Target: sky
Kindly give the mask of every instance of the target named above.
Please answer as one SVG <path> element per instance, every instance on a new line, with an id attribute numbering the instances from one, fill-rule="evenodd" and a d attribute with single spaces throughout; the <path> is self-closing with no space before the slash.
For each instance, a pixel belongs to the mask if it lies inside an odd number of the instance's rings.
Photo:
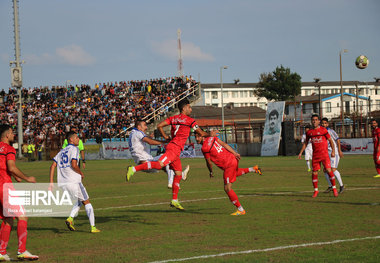
<path id="1" fill-rule="evenodd" d="M 317 77 L 325 81 L 339 81 L 339 51 L 349 49 L 342 57 L 343 80 L 374 81 L 374 77 L 380 78 L 380 1 L 376 0 L 185 0 L 80 0 L 19 0 L 21 59 L 25 61 L 23 65 L 23 87 L 29 87 L 74 84 L 88 84 L 93 87 L 95 83 L 162 78 L 178 75 L 177 29 L 181 29 L 183 72 L 204 83 L 220 83 L 220 67 L 227 66 L 223 71 L 223 82 L 230 83 L 237 79 L 244 83 L 258 82 L 261 73 L 274 71 L 276 67 L 283 65 L 301 76 L 303 81 L 311 81 Z M 11 82 L 9 61 L 14 59 L 13 0 L 0 0 L 0 89 L 8 90 Z M 366 55 L 370 61 L 368 68 L 362 70 L 355 68 L 355 59 L 360 55 Z"/>

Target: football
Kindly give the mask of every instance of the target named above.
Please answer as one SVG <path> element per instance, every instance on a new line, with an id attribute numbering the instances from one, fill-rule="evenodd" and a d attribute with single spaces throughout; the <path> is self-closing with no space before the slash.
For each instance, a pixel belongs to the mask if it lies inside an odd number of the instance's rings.
<path id="1" fill-rule="evenodd" d="M 358 56 L 355 62 L 356 67 L 360 69 L 364 69 L 368 67 L 369 61 L 367 57 L 363 55 L 359 55 L 361 56 Z"/>

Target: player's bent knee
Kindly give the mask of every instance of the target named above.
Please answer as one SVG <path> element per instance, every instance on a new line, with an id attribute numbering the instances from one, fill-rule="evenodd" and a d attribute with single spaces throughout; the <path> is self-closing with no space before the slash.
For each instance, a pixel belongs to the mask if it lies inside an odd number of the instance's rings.
<path id="1" fill-rule="evenodd" d="M 83 205 L 86 205 L 90 203 L 89 199 L 88 199 L 84 201 L 82 201 Z"/>

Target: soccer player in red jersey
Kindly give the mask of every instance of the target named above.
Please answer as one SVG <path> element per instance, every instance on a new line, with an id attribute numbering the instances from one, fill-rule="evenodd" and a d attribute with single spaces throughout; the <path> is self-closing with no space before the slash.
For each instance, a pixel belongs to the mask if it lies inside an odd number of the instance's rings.
<path id="1" fill-rule="evenodd" d="M 6 251 L 13 223 L 13 217 L 5 217 L 3 214 L 3 208 L 7 209 L 11 206 L 4 203 L 3 196 L 3 187 L 5 183 L 12 183 L 11 176 L 12 176 L 18 181 L 24 180 L 31 183 L 35 183 L 36 181 L 35 177 L 29 177 L 19 170 L 15 164 L 16 156 L 16 150 L 11 145 L 13 142 L 15 136 L 12 129 L 9 125 L 0 125 L 0 134 L 1 138 L 0 145 L 0 197 L 1 203 L 0 212 L 0 216 L 3 220 L 0 231 L 1 235 L 0 240 L 0 261 L 9 261 L 10 259 Z M 16 217 L 18 221 L 17 227 L 18 243 L 18 259 L 37 260 L 39 257 L 30 253 L 26 250 L 27 232 L 27 218 L 23 215 L 17 215 Z"/>
<path id="2" fill-rule="evenodd" d="M 380 127 L 379 129 L 377 120 L 371 120 L 372 131 L 373 145 L 374 143 L 373 157 L 375 165 L 375 167 L 377 171 L 377 175 L 374 176 L 374 178 L 380 178 L 380 136 Z"/>
<path id="3" fill-rule="evenodd" d="M 245 168 L 238 168 L 238 163 L 240 159 L 240 154 L 235 151 L 227 144 L 216 137 L 204 137 L 196 133 L 195 137 L 198 144 L 202 144 L 202 149 L 201 149 L 206 161 L 206 163 L 210 173 L 210 177 L 213 177 L 212 166 L 212 162 L 217 166 L 224 171 L 224 189 L 230 200 L 237 208 L 237 211 L 231 214 L 235 216 L 243 215 L 246 213 L 244 209 L 241 205 L 236 194 L 232 188 L 232 183 L 236 182 L 236 177 L 240 176 L 247 173 L 252 172 L 262 174 L 260 169 L 257 165 L 253 167 Z"/>
<path id="4" fill-rule="evenodd" d="M 203 136 L 215 136 L 218 131 L 212 131 L 211 134 L 207 133 L 200 129 L 196 122 L 193 118 L 189 117 L 192 111 L 191 105 L 187 99 L 184 99 L 178 103 L 180 114 L 170 117 L 158 124 L 158 129 L 166 141 L 170 141 L 166 147 L 166 151 L 158 161 L 149 161 L 136 166 L 129 166 L 127 169 L 127 174 L 126 178 L 128 182 L 132 175 L 137 171 L 153 169 L 157 169 L 158 170 L 167 165 L 169 165 L 170 169 L 174 170 L 175 174 L 172 187 L 172 199 L 170 206 L 178 209 L 179 210 L 184 210 L 184 209 L 178 200 L 178 194 L 180 183 L 182 176 L 182 165 L 180 159 L 180 155 L 189 136 L 192 128 L 197 133 Z M 163 128 L 170 125 L 171 127 L 171 138 L 164 132 Z"/>
<path id="5" fill-rule="evenodd" d="M 313 128 L 309 130 L 306 134 L 306 139 L 298 156 L 299 159 L 301 159 L 302 154 L 306 147 L 310 139 L 311 141 L 313 150 L 312 165 L 313 170 L 312 173 L 312 182 L 314 187 L 314 191 L 313 198 L 317 197 L 318 193 L 318 172 L 321 168 L 320 163 L 322 163 L 328 174 L 330 178 L 330 180 L 333 190 L 334 196 L 337 197 L 338 196 L 338 192 L 336 188 L 335 179 L 334 173 L 332 172 L 329 154 L 328 153 L 328 146 L 327 141 L 329 141 L 330 145 L 335 145 L 329 133 L 325 128 L 320 126 L 320 120 L 318 115 L 312 115 L 311 119 Z M 335 157 L 335 147 L 332 147 L 331 158 Z"/>

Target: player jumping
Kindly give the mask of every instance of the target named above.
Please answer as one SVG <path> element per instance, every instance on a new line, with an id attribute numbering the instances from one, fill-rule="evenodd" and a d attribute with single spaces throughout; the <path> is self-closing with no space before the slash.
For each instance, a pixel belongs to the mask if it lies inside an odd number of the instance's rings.
<path id="1" fill-rule="evenodd" d="M 210 177 L 213 177 L 212 162 L 217 166 L 225 172 L 223 173 L 224 179 L 224 189 L 230 200 L 237 208 L 237 211 L 231 214 L 235 216 L 243 215 L 247 214 L 241 205 L 236 194 L 232 188 L 232 183 L 236 182 L 236 177 L 240 176 L 247 173 L 252 172 L 262 174 L 260 169 L 257 165 L 253 167 L 245 168 L 238 168 L 238 163 L 240 159 L 240 154 L 235 151 L 227 144 L 216 137 L 204 137 L 196 133 L 195 137 L 198 144 L 202 144 L 202 152 L 205 158 L 207 166 L 209 170 Z"/>
<path id="2" fill-rule="evenodd" d="M 12 183 L 11 176 L 14 176 L 17 181 L 25 180 L 30 183 L 36 183 L 35 177 L 27 176 L 17 168 L 15 161 L 16 159 L 16 150 L 10 145 L 13 143 L 15 135 L 10 125 L 0 125 L 0 134 L 1 138 L 0 147 L 0 197 L 1 203 L 0 212 L 0 216 L 3 221 L 0 233 L 0 261 L 10 261 L 10 258 L 6 251 L 12 228 L 14 217 L 5 217 L 3 214 L 3 208 L 11 208 L 11 205 L 4 203 L 3 196 L 3 188 L 5 183 Z M 26 250 L 27 232 L 27 218 L 21 211 L 15 216 L 18 221 L 17 225 L 18 247 L 17 259 L 22 260 L 37 260 L 40 258 L 36 255 L 32 255 L 29 251 Z"/>
<path id="3" fill-rule="evenodd" d="M 171 126 L 171 139 L 166 148 L 166 152 L 162 155 L 158 161 L 151 162 L 151 161 L 135 166 L 128 166 L 127 171 L 126 180 L 129 181 L 136 171 L 145 171 L 151 169 L 161 169 L 167 165 L 170 165 L 170 168 L 175 171 L 175 174 L 172 187 L 172 199 L 170 206 L 182 211 L 184 209 L 178 200 L 178 193 L 182 176 L 182 165 L 180 159 L 180 155 L 189 136 L 192 128 L 197 133 L 203 136 L 215 136 L 218 131 L 214 131 L 209 134 L 200 129 L 196 122 L 193 118 L 189 117 L 192 111 L 191 105 L 187 99 L 183 99 L 178 104 L 180 114 L 170 117 L 158 124 L 158 129 L 165 140 L 168 141 L 170 137 L 164 132 L 163 128 L 170 125 Z"/>
<path id="4" fill-rule="evenodd" d="M 68 143 L 67 147 L 63 149 L 53 158 L 53 162 L 50 168 L 50 185 L 49 189 L 52 191 L 54 179 L 55 169 L 58 165 L 57 174 L 57 182 L 59 187 L 69 192 L 71 196 L 77 200 L 77 202 L 74 206 L 69 216 L 65 222 L 70 231 L 75 231 L 74 222 L 74 218 L 79 211 L 82 204 L 84 205 L 91 226 L 90 233 L 97 233 L 101 231 L 95 227 L 95 221 L 94 210 L 89 200 L 89 197 L 85 188 L 82 182 L 84 176 L 78 165 L 79 155 L 79 148 L 78 150 L 79 138 L 75 132 L 69 131 L 66 136 Z"/>
<path id="5" fill-rule="evenodd" d="M 129 136 L 129 146 L 131 154 L 136 164 L 140 164 L 144 163 L 148 161 L 158 161 L 161 155 L 154 157 L 150 154 L 148 152 L 147 148 L 147 144 L 152 145 L 159 145 L 163 144 L 163 142 L 152 139 L 148 137 L 145 133 L 147 129 L 147 125 L 145 121 L 141 120 L 136 120 L 135 124 L 135 128 L 133 128 Z M 162 169 L 168 174 L 168 188 L 172 188 L 173 181 L 174 177 L 174 171 L 169 168 L 169 165 L 167 165 Z M 182 180 L 187 180 L 187 175 L 189 171 L 189 164 L 182 173 Z M 149 170 L 146 172 L 154 171 L 158 171 L 156 170 Z"/>
<path id="6" fill-rule="evenodd" d="M 302 148 L 298 156 L 299 159 L 301 159 L 302 154 L 306 147 L 310 139 L 313 147 L 312 168 L 313 168 L 312 175 L 312 182 L 314 187 L 314 191 L 313 198 L 317 197 L 319 192 L 318 187 L 318 172 L 320 169 L 320 164 L 321 162 L 328 173 L 330 177 L 330 181 L 333 189 L 334 196 L 337 197 L 338 196 L 338 192 L 336 188 L 335 179 L 334 173 L 332 172 L 331 167 L 330 159 L 328 153 L 328 149 L 327 142 L 328 140 L 332 146 L 333 142 L 329 133 L 325 128 L 320 126 L 320 120 L 318 115 L 312 115 L 311 119 L 313 128 L 309 130 L 306 134 L 306 140 L 303 144 Z M 335 148 L 332 148 L 331 157 L 335 157 Z"/>

